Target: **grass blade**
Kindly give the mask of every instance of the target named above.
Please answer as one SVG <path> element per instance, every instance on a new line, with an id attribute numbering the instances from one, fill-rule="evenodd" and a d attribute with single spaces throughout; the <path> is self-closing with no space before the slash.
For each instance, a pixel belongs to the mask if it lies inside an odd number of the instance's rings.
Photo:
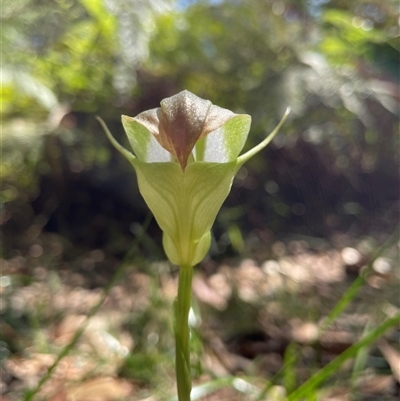
<path id="1" fill-rule="evenodd" d="M 399 239 L 399 226 L 386 242 L 386 243 L 379 248 L 371 259 L 368 264 L 364 270 L 354 281 L 327 317 L 321 326 L 319 332 L 320 336 L 336 319 L 345 309 L 349 304 L 356 296 L 361 288 L 364 284 L 366 279 L 373 270 L 373 265 L 377 258 L 378 258 L 395 242 Z"/>
<path id="2" fill-rule="evenodd" d="M 341 354 L 334 359 L 328 364 L 316 373 L 287 397 L 286 401 L 295 401 L 310 394 L 324 381 L 328 378 L 342 366 L 344 362 L 351 358 L 355 357 L 358 352 L 364 348 L 369 346 L 378 339 L 389 329 L 400 323 L 400 312 L 393 317 L 386 320 L 373 330 L 368 333 L 362 338 L 351 346 Z"/>
<path id="3" fill-rule="evenodd" d="M 136 252 L 152 219 L 152 215 L 148 214 L 143 224 L 141 233 L 137 235 L 130 249 L 114 275 L 104 289 L 101 297 L 97 304 L 92 307 L 87 316 L 86 319 L 76 332 L 71 340 L 61 351 L 52 365 L 47 370 L 34 389 L 26 391 L 23 401 L 31 401 L 41 388 L 50 378 L 56 368 L 63 358 L 67 356 L 77 343 L 84 331 L 91 317 L 95 315 L 103 304 L 113 286 L 122 276 L 124 274 L 127 263 L 133 256 Z"/>

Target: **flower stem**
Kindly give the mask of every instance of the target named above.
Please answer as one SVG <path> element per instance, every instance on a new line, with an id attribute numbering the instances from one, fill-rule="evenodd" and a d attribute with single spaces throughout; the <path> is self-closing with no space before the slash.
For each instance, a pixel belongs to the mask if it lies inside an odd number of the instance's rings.
<path id="1" fill-rule="evenodd" d="M 189 312 L 191 304 L 193 268 L 190 266 L 181 266 L 179 276 L 178 293 L 177 302 L 175 306 L 175 328 L 176 350 L 176 374 L 178 394 L 178 401 L 190 401 L 191 384 L 190 361 L 190 352 L 189 343 L 190 331 L 188 321 Z"/>

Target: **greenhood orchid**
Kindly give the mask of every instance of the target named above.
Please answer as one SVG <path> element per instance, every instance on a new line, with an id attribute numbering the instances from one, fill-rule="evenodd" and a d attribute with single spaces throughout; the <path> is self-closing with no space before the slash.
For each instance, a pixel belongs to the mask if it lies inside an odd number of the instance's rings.
<path id="1" fill-rule="evenodd" d="M 139 187 L 141 193 L 163 232 L 163 245 L 167 256 L 171 262 L 181 266 L 193 266 L 203 259 L 210 247 L 210 231 L 220 207 L 228 195 L 235 175 L 241 166 L 270 142 L 286 118 L 288 110 L 273 132 L 260 144 L 240 157 L 239 155 L 245 145 L 251 122 L 251 116 L 244 114 L 236 114 L 226 109 L 213 105 L 210 101 L 202 99 L 186 90 L 161 101 L 161 107 L 143 112 L 135 117 L 122 116 L 122 123 L 134 154 L 122 147 L 113 137 L 103 122 L 99 119 L 112 143 L 132 164 L 137 174 Z"/>

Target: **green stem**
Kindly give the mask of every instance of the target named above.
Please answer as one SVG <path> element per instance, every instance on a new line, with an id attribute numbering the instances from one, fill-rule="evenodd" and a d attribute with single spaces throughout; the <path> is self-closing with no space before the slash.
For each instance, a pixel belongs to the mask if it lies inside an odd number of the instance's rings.
<path id="1" fill-rule="evenodd" d="M 191 304 L 193 268 L 190 266 L 181 266 L 179 275 L 178 294 L 175 312 L 176 314 L 175 328 L 176 348 L 176 374 L 178 394 L 178 401 L 190 401 L 191 384 L 190 361 L 190 352 L 189 343 L 190 331 L 188 321 L 189 312 Z"/>

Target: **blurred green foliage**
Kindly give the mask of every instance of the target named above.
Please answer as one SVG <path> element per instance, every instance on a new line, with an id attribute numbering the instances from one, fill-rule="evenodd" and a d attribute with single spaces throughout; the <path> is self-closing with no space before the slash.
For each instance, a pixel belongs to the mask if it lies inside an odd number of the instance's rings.
<path id="1" fill-rule="evenodd" d="M 240 171 L 214 228 L 213 259 L 234 254 L 264 261 L 271 257 L 269 244 L 291 234 L 306 240 L 310 248 L 322 250 L 326 243 L 314 237 L 323 237 L 339 248 L 350 245 L 339 241 L 343 232 L 374 249 L 398 223 L 399 179 L 399 77 L 398 4 L 391 0 L 248 0 L 202 1 L 142 0 L 3 0 L 0 36 L 3 54 L 0 77 L 1 129 L 0 191 L 3 258 L 15 258 L 20 271 L 12 280 L 18 288 L 36 282 L 35 269 L 54 269 L 54 278 L 64 270 L 84 272 L 87 287 L 105 285 L 115 266 L 111 263 L 95 262 L 87 256 L 93 249 L 120 257 L 125 254 L 147 211 L 138 191 L 131 167 L 112 150 L 94 118 L 99 114 L 122 143 L 125 139 L 120 121 L 120 114 L 134 115 L 159 105 L 160 100 L 185 88 L 223 107 L 252 115 L 253 121 L 248 147 L 261 140 L 274 126 L 287 106 L 293 109 L 289 120 L 271 146 Z M 125 327 L 135 336 L 137 354 L 127 356 L 118 372 L 152 387 L 155 380 L 169 382 L 172 376 L 163 370 L 167 359 L 172 360 L 170 305 L 158 292 L 158 271 L 149 294 L 149 305 L 130 314 Z M 318 294 L 314 289 L 302 297 L 281 292 L 272 297 L 283 306 L 278 319 L 297 318 L 314 321 L 320 318 Z M 232 331 L 226 320 L 242 327 L 257 320 L 252 312 L 256 308 L 249 304 L 228 307 L 225 320 L 217 316 L 227 332 Z M 45 324 L 41 310 L 20 315 L 3 314 L 6 322 L 18 332 Z M 155 224 L 148 229 L 141 245 L 141 259 L 161 259 L 157 245 L 161 235 Z M 194 370 L 196 377 L 203 373 L 199 363 L 207 345 L 199 328 L 193 334 Z M 31 249 L 43 230 L 58 232 L 60 244 L 41 248 L 41 259 Z M 296 349 L 288 348 L 284 356 L 288 367 L 283 376 L 285 385 L 290 391 L 297 386 L 294 375 Z M 398 291 L 394 288 L 378 294 L 382 298 L 398 300 Z M 361 303 L 376 299 L 376 292 L 367 291 Z M 10 341 L 10 351 L 25 349 L 15 341 Z M 89 260 L 103 267 L 86 270 Z M 210 260 L 204 266 L 205 273 L 214 270 Z M 149 275 L 148 263 L 139 263 Z"/>
<path id="2" fill-rule="evenodd" d="M 87 238 L 90 246 L 97 245 L 97 239 L 89 239 L 97 229 L 110 232 L 103 236 L 102 244 L 112 241 L 117 232 L 129 235 L 129 225 L 139 218 L 144 206 L 138 195 L 129 166 L 113 154 L 94 120 L 96 114 L 105 118 L 119 139 L 124 141 L 119 120 L 121 114 L 133 115 L 158 105 L 160 100 L 185 88 L 223 107 L 253 115 L 253 123 L 248 146 L 252 146 L 268 132 L 288 105 L 292 107 L 291 120 L 264 155 L 253 160 L 238 176 L 231 196 L 217 223 L 215 253 L 230 248 L 237 252 L 246 252 L 242 238 L 254 237 L 259 245 L 278 233 L 295 232 L 315 236 L 329 236 L 355 226 L 355 235 L 369 231 L 391 229 L 396 215 L 395 203 L 398 198 L 398 138 L 395 134 L 398 127 L 398 6 L 390 0 L 346 1 L 289 0 L 259 1 L 253 0 L 188 2 L 125 0 L 4 0 L 1 37 L 3 43 L 2 84 L 2 200 L 6 202 L 2 210 L 6 231 L 16 234 L 26 229 L 36 216 L 45 214 L 45 227 L 76 238 Z M 98 225 L 80 234 L 72 226 L 84 224 L 74 216 L 83 215 Z M 22 224 L 15 205 L 29 218 Z"/>

